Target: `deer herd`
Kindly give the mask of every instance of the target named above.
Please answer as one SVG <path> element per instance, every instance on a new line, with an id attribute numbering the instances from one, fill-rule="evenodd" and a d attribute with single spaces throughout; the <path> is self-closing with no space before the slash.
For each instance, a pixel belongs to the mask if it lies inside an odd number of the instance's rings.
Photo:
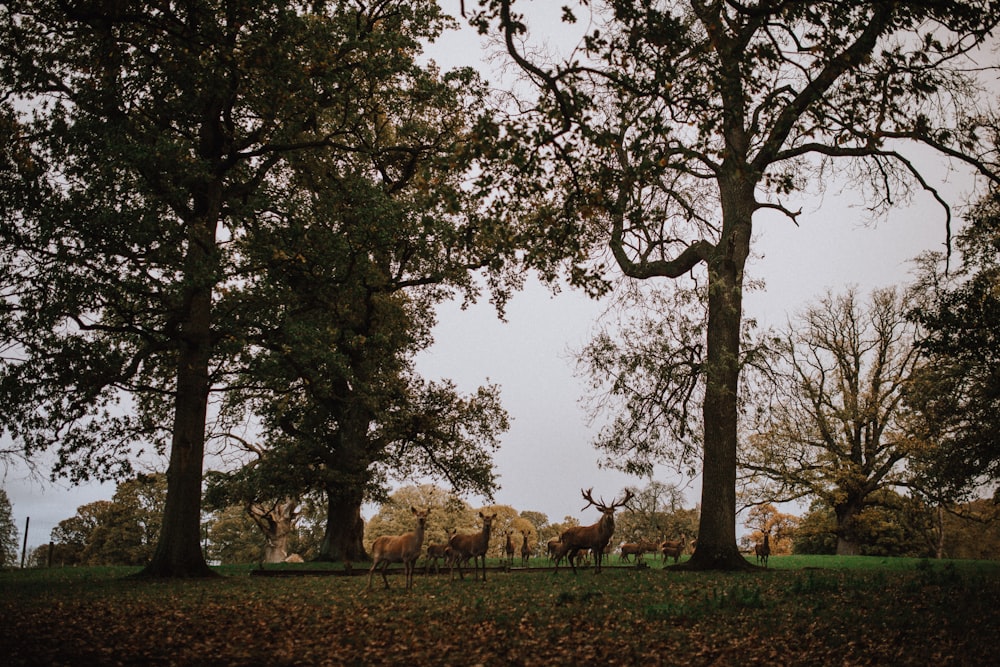
<path id="1" fill-rule="evenodd" d="M 580 490 L 587 503 L 582 510 L 594 505 L 601 513 L 600 519 L 592 525 L 568 527 L 557 539 L 548 540 L 545 554 L 554 562 L 556 573 L 564 557 L 574 572 L 592 558 L 595 572 L 599 573 L 605 556 L 610 554 L 615 524 L 614 517 L 616 510 L 627 505 L 635 495 L 627 489 L 621 500 L 605 503 L 603 499 L 595 500 L 591 490 Z M 457 566 L 460 579 L 464 579 L 463 567 L 473 560 L 473 579 L 478 580 L 481 565 L 482 581 L 486 581 L 486 555 L 493 523 L 497 516 L 479 511 L 482 530 L 469 534 L 451 533 L 445 543 L 427 544 L 425 574 L 432 568 L 439 573 L 439 560 L 448 566 L 452 579 Z M 373 563 L 368 574 L 368 589 L 372 587 L 372 576 L 378 568 L 386 588 L 390 588 L 385 571 L 391 563 L 403 563 L 406 589 L 411 589 L 417 561 L 422 552 L 426 523 L 430 510 L 410 507 L 417 524 L 413 531 L 397 536 L 379 536 L 372 544 Z M 641 564 L 646 553 L 661 554 L 664 561 L 672 557 L 675 564 L 687 546 L 693 550 L 698 540 L 692 540 L 690 546 L 682 539 L 657 542 L 645 540 L 620 545 L 621 561 Z M 515 547 L 512 530 L 505 530 L 503 552 L 507 568 L 513 566 Z M 520 550 L 522 567 L 527 567 L 532 554 L 527 533 L 523 532 Z M 756 548 L 757 559 L 766 567 L 770 551 L 768 537 L 765 533 L 763 544 Z"/>

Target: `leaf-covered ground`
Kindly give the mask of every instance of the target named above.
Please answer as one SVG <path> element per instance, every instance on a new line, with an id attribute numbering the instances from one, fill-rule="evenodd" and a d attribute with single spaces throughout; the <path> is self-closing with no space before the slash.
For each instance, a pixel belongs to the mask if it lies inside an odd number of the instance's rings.
<path id="1" fill-rule="evenodd" d="M 603 573 L 491 572 L 486 582 L 450 580 L 448 576 L 417 576 L 414 591 L 404 591 L 402 577 L 390 576 L 391 588 L 366 590 L 366 577 L 329 576 L 277 577 L 230 576 L 211 581 L 151 582 L 125 578 L 122 570 L 0 572 L 0 655 L 5 665 L 553 665 L 995 665 L 1000 634 L 1000 569 L 992 565 L 921 563 L 907 569 L 784 569 L 779 566 L 766 571 L 736 574 L 674 572 L 660 569 L 607 568 Z"/>

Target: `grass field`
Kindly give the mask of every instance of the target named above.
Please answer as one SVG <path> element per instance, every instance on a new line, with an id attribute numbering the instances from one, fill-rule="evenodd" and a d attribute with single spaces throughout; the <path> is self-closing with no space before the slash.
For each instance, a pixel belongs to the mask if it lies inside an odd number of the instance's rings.
<path id="1" fill-rule="evenodd" d="M 249 576 L 253 568 L 219 568 L 224 577 L 208 581 L 153 582 L 131 579 L 127 568 L 77 568 L 0 572 L 0 655 L 5 665 L 552 665 L 996 665 L 1000 633 L 1000 562 L 791 556 L 772 557 L 770 569 L 743 573 L 696 573 L 650 568 L 612 567 L 599 574 L 541 571 L 542 559 L 529 571 L 490 571 L 486 582 L 418 575 L 413 591 L 406 592 L 400 575 L 389 576 L 391 589 L 385 591 L 378 576 L 369 592 L 365 576 Z"/>

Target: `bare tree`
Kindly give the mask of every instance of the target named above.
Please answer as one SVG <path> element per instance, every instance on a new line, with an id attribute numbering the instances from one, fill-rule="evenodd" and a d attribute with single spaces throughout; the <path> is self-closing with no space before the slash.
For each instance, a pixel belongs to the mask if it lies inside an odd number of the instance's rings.
<path id="1" fill-rule="evenodd" d="M 905 299 L 896 289 L 874 290 L 867 305 L 861 303 L 855 288 L 838 297 L 829 293 L 804 311 L 775 342 L 779 360 L 770 384 L 761 387 L 757 428 L 749 439 L 742 466 L 748 473 L 744 481 L 755 486 L 760 498 L 772 501 L 784 501 L 817 496 L 834 509 L 837 518 L 838 554 L 858 553 L 852 526 L 863 509 L 877 500 L 877 490 L 906 483 L 905 459 L 918 446 L 901 423 L 904 388 L 920 362 L 913 324 L 907 321 Z"/>

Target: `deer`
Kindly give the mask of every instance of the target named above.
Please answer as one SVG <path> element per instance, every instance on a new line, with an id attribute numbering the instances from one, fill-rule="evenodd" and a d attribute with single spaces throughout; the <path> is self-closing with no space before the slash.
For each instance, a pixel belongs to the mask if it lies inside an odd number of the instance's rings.
<path id="1" fill-rule="evenodd" d="M 682 535 L 682 539 L 678 540 L 664 540 L 659 546 L 664 562 L 665 562 L 668 557 L 673 557 L 675 565 L 677 562 L 684 549 L 684 540 Z"/>
<path id="2" fill-rule="evenodd" d="M 633 556 L 635 557 L 635 562 L 638 563 L 644 552 L 640 543 L 622 543 L 620 547 L 620 559 L 625 562 L 630 562 L 629 558 Z"/>
<path id="3" fill-rule="evenodd" d="M 513 530 L 506 530 L 506 536 L 505 551 L 507 562 L 507 568 L 512 567 L 515 552 L 515 548 L 512 539 Z"/>
<path id="4" fill-rule="evenodd" d="M 435 573 L 439 572 L 438 560 L 443 560 L 446 566 L 450 564 L 452 555 L 452 551 L 448 544 L 451 537 L 455 534 L 456 530 L 451 530 L 448 535 L 444 543 L 432 543 L 427 546 L 426 551 L 425 574 L 429 572 L 430 566 L 434 567 Z"/>
<path id="5" fill-rule="evenodd" d="M 474 578 L 478 580 L 478 572 L 480 557 L 482 561 L 483 581 L 486 582 L 486 569 L 485 564 L 492 522 L 498 514 L 487 515 L 480 511 L 479 515 L 483 522 L 483 527 L 481 533 L 467 534 L 454 534 L 449 541 L 449 546 L 453 551 L 451 573 L 453 579 L 454 565 L 457 564 L 461 580 L 465 578 L 462 569 L 462 562 L 467 562 L 470 557 L 474 561 Z"/>
<path id="6" fill-rule="evenodd" d="M 411 511 L 417 519 L 417 526 L 415 531 L 396 536 L 380 536 L 376 538 L 372 546 L 373 562 L 368 577 L 368 589 L 372 588 L 372 576 L 377 567 L 382 564 L 381 573 L 386 590 L 389 588 L 386 571 L 390 563 L 403 562 L 405 577 L 405 587 L 408 591 L 413 585 L 413 577 L 416 561 L 420 554 L 424 537 L 426 521 L 431 508 L 421 510 L 411 507 Z"/>
<path id="7" fill-rule="evenodd" d="M 763 542 L 755 547 L 756 556 L 758 564 L 762 564 L 766 568 L 768 565 L 768 560 L 770 553 L 769 536 L 769 532 L 764 532 Z"/>
<path id="8" fill-rule="evenodd" d="M 528 567 L 531 554 L 531 550 L 529 546 L 528 539 L 528 533 L 522 532 L 521 561 L 522 567 Z"/>
<path id="9" fill-rule="evenodd" d="M 576 575 L 576 559 L 579 551 L 592 551 L 595 559 L 595 574 L 600 572 L 605 548 L 614 532 L 614 514 L 617 508 L 627 505 L 634 495 L 631 491 L 626 490 L 625 495 L 622 500 L 604 504 L 603 497 L 599 503 L 592 498 L 592 488 L 584 492 L 581 488 L 582 497 L 589 502 L 582 510 L 592 505 L 601 510 L 602 516 L 598 522 L 589 526 L 574 526 L 565 530 L 560 537 L 561 545 L 557 551 L 556 564 L 555 569 L 557 574 L 559 561 L 562 555 L 566 555 L 573 571 Z"/>
<path id="10" fill-rule="evenodd" d="M 546 553 L 550 561 L 554 559 L 559 549 L 560 543 L 558 538 L 551 538 L 546 544 Z"/>

